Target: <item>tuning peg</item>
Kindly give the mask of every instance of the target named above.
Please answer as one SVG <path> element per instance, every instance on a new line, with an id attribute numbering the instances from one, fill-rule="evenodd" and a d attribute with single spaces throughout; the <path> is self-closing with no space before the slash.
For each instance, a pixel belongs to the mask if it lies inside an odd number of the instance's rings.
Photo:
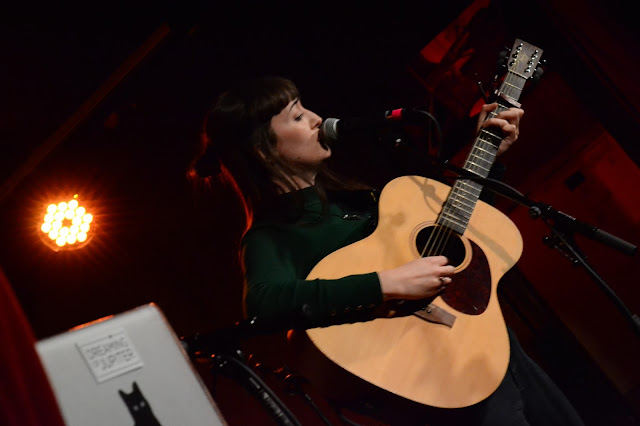
<path id="1" fill-rule="evenodd" d="M 544 71 L 542 68 L 537 67 L 534 72 L 530 78 L 533 82 L 534 85 L 538 83 L 540 83 L 539 82 Z"/>
<path id="2" fill-rule="evenodd" d="M 500 73 L 504 71 L 507 67 L 507 62 L 509 55 L 509 53 L 508 48 L 507 50 L 501 51 L 498 56 L 498 59 L 496 65 L 498 73 Z"/>

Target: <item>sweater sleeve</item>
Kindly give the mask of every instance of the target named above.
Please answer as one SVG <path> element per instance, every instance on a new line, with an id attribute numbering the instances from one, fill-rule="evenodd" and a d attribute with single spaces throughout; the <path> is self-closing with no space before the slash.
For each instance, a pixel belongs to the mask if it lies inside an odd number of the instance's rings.
<path id="1" fill-rule="evenodd" d="M 282 241 L 278 231 L 263 229 L 246 236 L 243 247 L 243 256 L 246 279 L 245 305 L 249 316 L 269 321 L 291 319 L 293 324 L 301 324 L 306 327 L 353 321 L 353 314 L 363 314 L 382 303 L 382 295 L 378 277 L 375 272 L 364 274 L 347 276 L 341 279 L 327 280 L 320 279 L 306 280 L 308 273 L 296 256 L 304 248 Z"/>

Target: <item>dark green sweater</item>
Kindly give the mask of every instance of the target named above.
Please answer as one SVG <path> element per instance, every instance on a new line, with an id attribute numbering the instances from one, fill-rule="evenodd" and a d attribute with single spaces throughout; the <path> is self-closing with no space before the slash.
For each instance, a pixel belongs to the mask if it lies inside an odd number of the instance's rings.
<path id="1" fill-rule="evenodd" d="M 335 280 L 305 279 L 316 264 L 330 253 L 368 236 L 375 227 L 375 202 L 353 202 L 353 199 L 372 199 L 370 194 L 357 191 L 352 192 L 349 197 L 330 197 L 324 208 L 316 189 L 312 187 L 281 196 L 275 208 L 281 219 L 256 221 L 243 239 L 243 253 L 246 277 L 246 291 L 245 302 L 248 316 L 266 320 L 281 320 L 288 318 L 307 326 L 322 325 L 349 320 L 351 313 L 361 313 L 382 303 L 382 295 L 377 274 L 373 271 L 367 274 L 350 276 Z"/>

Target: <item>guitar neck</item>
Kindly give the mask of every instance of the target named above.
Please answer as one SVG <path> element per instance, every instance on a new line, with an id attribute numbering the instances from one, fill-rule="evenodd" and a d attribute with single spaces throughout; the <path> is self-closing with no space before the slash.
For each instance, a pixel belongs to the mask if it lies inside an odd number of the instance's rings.
<path id="1" fill-rule="evenodd" d="M 526 82 L 531 76 L 539 61 L 542 50 L 517 38 L 511 51 L 511 61 L 506 75 L 495 95 L 498 106 L 494 111 L 490 112 L 486 119 L 492 118 L 511 107 L 521 107 L 518 102 Z M 438 218 L 437 223 L 462 235 L 465 231 L 483 187 L 479 182 L 466 179 L 461 179 L 456 181 L 448 197 Z M 499 146 L 503 136 L 500 130 L 494 126 L 480 130 L 474 142 L 471 150 L 464 164 L 464 169 L 477 175 L 482 178 L 487 178 L 496 158 Z"/>

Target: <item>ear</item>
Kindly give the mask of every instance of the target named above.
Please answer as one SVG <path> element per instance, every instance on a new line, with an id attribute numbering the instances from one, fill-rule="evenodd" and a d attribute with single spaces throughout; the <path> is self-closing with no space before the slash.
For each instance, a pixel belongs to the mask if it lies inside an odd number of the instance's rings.
<path id="1" fill-rule="evenodd" d="M 139 389 L 137 384 L 134 380 L 133 385 L 133 391 L 137 391 L 135 392 L 139 391 Z"/>

